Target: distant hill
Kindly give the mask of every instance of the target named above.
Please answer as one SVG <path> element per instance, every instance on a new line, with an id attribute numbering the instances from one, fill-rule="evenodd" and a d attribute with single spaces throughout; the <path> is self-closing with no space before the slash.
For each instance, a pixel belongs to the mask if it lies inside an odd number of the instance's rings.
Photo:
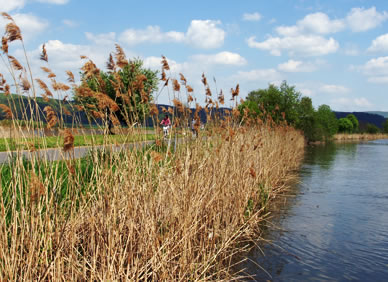
<path id="1" fill-rule="evenodd" d="M 85 113 L 84 112 L 76 111 L 74 107 L 74 102 L 70 101 L 61 102 L 56 99 L 51 99 L 47 101 L 40 97 L 37 97 L 37 102 L 39 109 L 40 116 L 41 120 L 45 121 L 46 119 L 43 110 L 46 106 L 51 106 L 58 116 L 60 115 L 60 104 L 68 110 L 72 115 L 67 115 L 63 114 L 63 118 L 64 122 L 68 124 L 72 124 L 75 118 L 77 124 L 80 123 L 84 125 L 89 125 L 89 122 Z M 0 104 L 4 104 L 9 106 L 9 101 L 11 101 L 11 108 L 14 115 L 16 119 L 21 120 L 31 119 L 31 113 L 35 111 L 35 103 L 26 96 L 13 94 L 9 96 L 6 96 L 2 93 L 0 93 Z M 173 108 L 173 106 L 161 104 L 157 104 L 159 112 L 159 119 L 164 118 L 163 109 L 168 110 L 169 108 Z M 206 113 L 203 108 L 199 113 L 200 118 L 202 123 L 206 123 L 207 117 Z M 146 126 L 153 126 L 153 121 L 151 117 L 146 120 Z M 217 112 L 223 115 L 228 108 L 219 108 Z M 3 120 L 5 115 L 1 110 L 0 113 L 0 120 Z"/>
<path id="2" fill-rule="evenodd" d="M 354 114 L 357 118 L 359 122 L 360 126 L 360 130 L 362 130 L 366 129 L 366 126 L 368 123 L 373 124 L 380 128 L 383 128 L 383 124 L 385 121 L 385 119 L 383 115 L 365 112 L 334 112 L 337 118 L 343 118 L 347 116 L 349 114 Z"/>
<path id="3" fill-rule="evenodd" d="M 73 115 L 67 115 L 63 114 L 62 117 L 64 122 L 70 124 L 72 123 L 74 119 L 83 124 L 89 124 L 88 120 L 84 112 L 75 111 L 73 106 L 73 102 L 69 101 L 60 102 L 56 99 L 51 99 L 47 101 L 40 97 L 37 97 L 37 102 L 39 110 L 40 119 L 44 121 L 46 120 L 43 110 L 46 106 L 51 106 L 60 118 L 60 105 Z M 31 99 L 26 96 L 13 94 L 6 96 L 2 93 L 0 93 L 0 104 L 4 104 L 10 107 L 16 119 L 21 120 L 26 120 L 31 119 L 31 113 L 35 111 L 35 104 L 32 99 Z M 0 113 L 0 120 L 4 119 L 4 113 Z"/>
<path id="4" fill-rule="evenodd" d="M 367 113 L 380 115 L 386 118 L 388 118 L 388 112 L 384 111 L 367 111 Z"/>

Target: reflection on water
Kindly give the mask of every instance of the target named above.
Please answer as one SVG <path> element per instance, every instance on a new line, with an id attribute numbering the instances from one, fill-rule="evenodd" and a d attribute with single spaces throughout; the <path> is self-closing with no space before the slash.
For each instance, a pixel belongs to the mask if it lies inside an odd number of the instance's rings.
<path id="1" fill-rule="evenodd" d="M 363 143 L 328 144 L 328 145 L 311 147 L 307 149 L 305 161 L 301 173 L 300 184 L 296 185 L 291 192 L 296 197 L 288 197 L 279 214 L 275 215 L 266 235 L 274 244 L 262 246 L 265 256 L 258 250 L 253 250 L 249 257 L 253 262 L 246 264 L 247 272 L 256 276 L 255 280 L 292 281 L 337 281 L 350 280 L 373 281 L 388 281 L 388 139 Z M 257 267 L 256 263 L 262 266 L 266 272 Z"/>

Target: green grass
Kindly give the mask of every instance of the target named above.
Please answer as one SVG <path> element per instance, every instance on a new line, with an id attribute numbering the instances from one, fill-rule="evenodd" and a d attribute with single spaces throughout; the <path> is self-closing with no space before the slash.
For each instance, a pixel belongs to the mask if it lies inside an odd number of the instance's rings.
<path id="1" fill-rule="evenodd" d="M 50 137 L 24 138 L 4 138 L 0 139 L 0 152 L 20 150 L 30 150 L 32 143 L 35 149 L 44 148 L 57 148 L 63 146 L 63 137 L 59 136 L 54 136 Z M 121 144 L 149 140 L 156 140 L 156 134 L 138 134 L 136 135 L 78 135 L 74 136 L 74 147 L 83 146 L 87 146 L 109 144 Z"/>

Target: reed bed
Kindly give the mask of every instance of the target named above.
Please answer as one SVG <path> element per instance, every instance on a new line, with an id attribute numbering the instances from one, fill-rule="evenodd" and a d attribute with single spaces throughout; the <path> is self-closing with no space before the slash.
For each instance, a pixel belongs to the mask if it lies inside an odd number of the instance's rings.
<path id="1" fill-rule="evenodd" d="M 225 99 L 222 93 L 217 94 L 218 103 L 213 101 L 209 85 L 204 74 L 201 79 L 205 87 L 208 122 L 204 130 L 195 127 L 197 137 L 186 134 L 185 124 L 193 118 L 198 120 L 199 104 L 192 110 L 183 105 L 194 101 L 193 91 L 182 74 L 179 81 L 165 74 L 169 69 L 167 60 L 162 57 L 162 87 L 172 87 L 174 128 L 167 141 L 156 139 L 155 144 L 114 153 L 109 147 L 109 134 L 105 127 L 101 127 L 106 145 L 103 149 L 92 150 L 86 158 L 75 159 L 72 155 L 75 139 L 72 133 L 74 129 L 64 127 L 61 116 L 50 108 L 45 108 L 45 127 L 59 126 L 63 138 L 60 145 L 64 159 L 51 163 L 44 157 L 25 160 L 15 150 L 13 159 L 1 166 L 0 221 L 0 280 L 89 280 L 171 281 L 228 280 L 242 278 L 243 272 L 233 272 L 233 266 L 239 262 L 239 255 L 251 249 L 260 237 L 260 223 L 266 216 L 268 204 L 286 188 L 289 181 L 294 178 L 303 155 L 304 141 L 302 134 L 285 124 L 276 124 L 268 117 L 266 121 L 245 119 L 246 113 L 239 113 L 237 105 L 224 117 L 211 115 Z M 35 81 L 44 93 L 44 98 L 51 99 L 54 91 L 60 98 L 71 89 L 80 95 L 97 99 L 98 103 L 92 111 L 94 117 L 105 118 L 108 112 L 112 121 L 118 109 L 116 102 L 103 93 L 103 89 L 93 89 L 83 81 L 77 85 L 72 74 L 68 73 L 71 86 L 55 81 L 55 74 L 46 66 L 46 71 L 51 82 L 49 87 L 43 80 L 33 80 L 29 70 L 8 53 L 8 43 L 17 40 L 23 42 L 19 28 L 10 16 L 2 13 L 9 23 L 2 41 L 2 49 L 16 86 L 14 92 L 29 96 L 30 108 L 36 111 L 24 129 L 34 131 L 36 123 L 43 125 L 36 102 Z M 116 46 L 115 61 L 110 55 L 109 66 L 113 73 L 129 64 L 121 48 Z M 144 91 L 144 77 L 138 76 L 134 86 L 142 95 L 140 103 L 149 103 L 151 96 Z M 82 69 L 84 76 L 99 79 L 99 71 L 89 59 Z M 17 101 L 10 98 L 9 103 L 0 107 L 13 122 Z M 139 118 L 125 111 L 122 116 L 129 121 Z M 157 110 L 152 105 L 150 113 L 159 125 Z M 6 93 L 12 91 L 2 77 L 2 90 Z M 231 90 L 232 99 L 237 101 L 239 86 Z M 43 44 L 41 59 L 48 63 L 48 56 Z M 48 146 L 43 142 L 31 150 L 44 150 Z M 122 98 L 130 104 L 132 97 L 128 90 L 128 99 Z M 181 136 L 174 144 L 171 136 Z M 122 86 L 117 75 L 118 91 Z M 115 124 L 116 130 L 120 131 L 120 126 Z M 188 100 L 182 102 L 182 95 Z"/>
<path id="2" fill-rule="evenodd" d="M 382 139 L 386 139 L 388 138 L 388 134 L 380 133 L 374 134 L 362 133 L 360 134 L 335 134 L 333 138 L 333 140 L 339 141 L 354 140 L 371 140 Z"/>

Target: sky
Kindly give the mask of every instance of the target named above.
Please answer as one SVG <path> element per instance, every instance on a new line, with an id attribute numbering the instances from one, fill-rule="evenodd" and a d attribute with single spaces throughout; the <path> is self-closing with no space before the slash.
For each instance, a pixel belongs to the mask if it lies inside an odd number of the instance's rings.
<path id="1" fill-rule="evenodd" d="M 115 43 L 124 49 L 128 59 L 141 58 L 145 67 L 161 71 L 161 55 L 167 56 L 171 69 L 171 76 L 178 78 L 182 72 L 194 89 L 195 97 L 201 105 L 205 100 L 205 90 L 201 82 L 202 73 L 206 74 L 213 94 L 222 90 L 228 96 L 231 88 L 240 85 L 240 97 L 245 98 L 250 91 L 267 88 L 269 84 L 279 85 L 285 80 L 304 96 L 311 97 L 315 108 L 324 103 L 337 111 L 366 111 L 371 110 L 388 111 L 388 0 L 299 0 L 181 1 L 141 1 L 119 0 L 110 1 L 90 0 L 0 0 L 0 11 L 11 15 L 22 30 L 24 42 L 34 77 L 45 76 L 39 68 L 47 63 L 39 60 L 42 44 L 46 45 L 49 61 L 48 65 L 64 82 L 66 69 L 78 74 L 83 62 L 79 55 L 85 55 L 92 59 L 100 69 L 104 69 L 110 53 L 115 52 Z M 23 49 L 20 43 L 11 42 L 9 52 L 24 63 Z M 168 94 L 163 91 L 156 102 L 169 103 Z M 7 74 L 7 67 L 0 61 L 0 73 Z M 3 31 L 7 21 L 0 18 L 0 27 Z"/>

